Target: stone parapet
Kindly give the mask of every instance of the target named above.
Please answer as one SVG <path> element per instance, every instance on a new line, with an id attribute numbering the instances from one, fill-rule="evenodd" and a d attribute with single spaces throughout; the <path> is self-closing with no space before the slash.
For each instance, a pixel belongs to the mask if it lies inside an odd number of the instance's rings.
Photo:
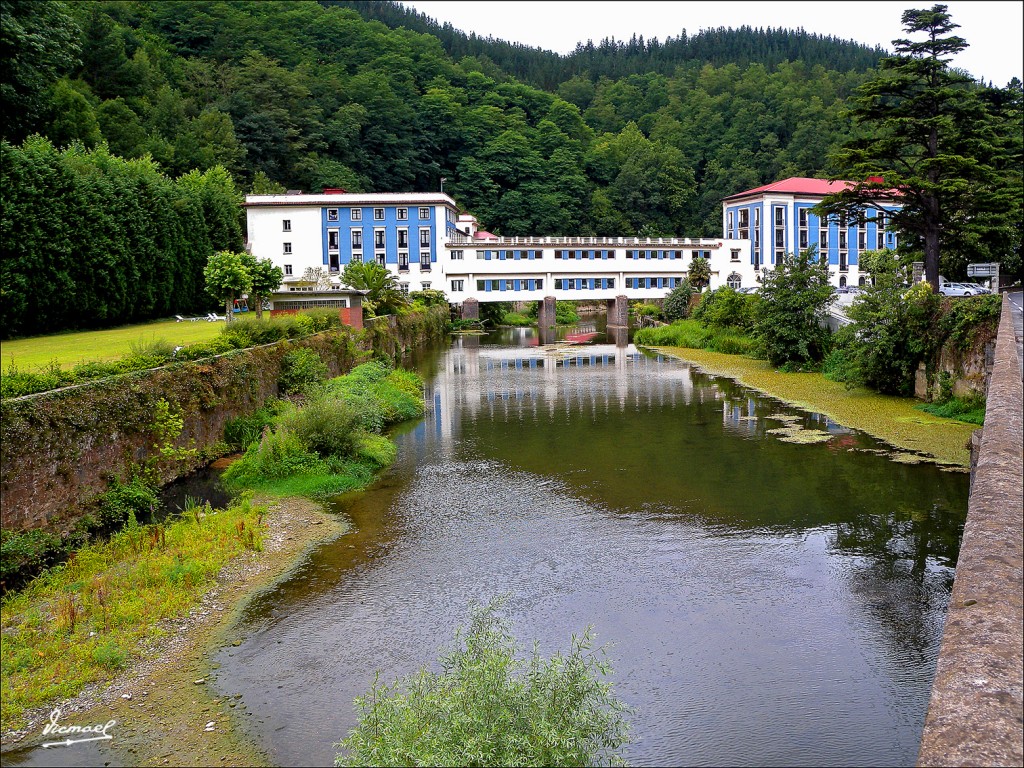
<path id="1" fill-rule="evenodd" d="M 992 370 L 988 386 L 986 414 L 972 487 L 967 518 L 918 759 L 918 766 L 1024 766 L 1024 602 L 1024 490 L 1024 395 L 1010 304 L 1004 299 Z"/>

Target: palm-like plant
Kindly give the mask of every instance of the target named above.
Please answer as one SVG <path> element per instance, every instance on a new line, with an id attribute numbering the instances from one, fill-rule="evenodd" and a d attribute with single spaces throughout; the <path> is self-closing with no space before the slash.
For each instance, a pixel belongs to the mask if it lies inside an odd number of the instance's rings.
<path id="1" fill-rule="evenodd" d="M 353 261 L 347 264 L 341 275 L 341 280 L 354 289 L 369 291 L 363 301 L 364 309 L 372 310 L 374 314 L 392 314 L 409 304 L 409 298 L 399 287 L 396 277 L 384 267 L 374 262 Z"/>

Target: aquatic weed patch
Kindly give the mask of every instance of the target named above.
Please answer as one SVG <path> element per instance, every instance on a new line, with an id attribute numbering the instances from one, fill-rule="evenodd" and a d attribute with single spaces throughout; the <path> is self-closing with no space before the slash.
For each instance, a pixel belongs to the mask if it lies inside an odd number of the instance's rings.
<path id="1" fill-rule="evenodd" d="M 659 347 L 658 351 L 696 364 L 709 373 L 726 376 L 803 409 L 823 414 L 837 423 L 866 432 L 898 448 L 918 454 L 926 454 L 941 463 L 970 466 L 969 442 L 975 426 L 932 416 L 915 409 L 917 401 L 907 398 L 879 394 L 862 387 L 847 389 L 844 384 L 827 380 L 819 373 L 785 373 L 775 370 L 765 361 L 734 355 L 727 355 L 706 350 Z"/>
<path id="2" fill-rule="evenodd" d="M 148 653 L 153 643 L 166 635 L 165 621 L 185 615 L 213 585 L 219 570 L 235 557 L 262 549 L 264 509 L 245 498 L 225 510 L 194 509 L 172 524 L 128 527 L 101 544 L 89 545 L 77 551 L 71 560 L 46 572 L 20 592 L 7 595 L 0 608 L 3 639 L 1 654 L 3 707 L 0 722 L 4 731 L 21 726 L 25 711 L 76 694 L 88 683 L 109 681 L 122 667 Z"/>

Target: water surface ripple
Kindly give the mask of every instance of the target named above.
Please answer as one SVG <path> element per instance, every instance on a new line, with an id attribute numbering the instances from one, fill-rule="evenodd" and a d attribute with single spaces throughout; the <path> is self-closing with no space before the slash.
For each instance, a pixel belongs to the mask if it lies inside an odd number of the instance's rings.
<path id="1" fill-rule="evenodd" d="M 877 441 L 676 361 L 644 355 L 631 346 L 542 347 L 523 335 L 458 343 L 431 362 L 427 392 L 430 414 L 398 435 L 399 461 L 373 490 L 336 503 L 356 531 L 318 549 L 290 579 L 255 601 L 246 618 L 246 640 L 220 653 L 215 685 L 225 694 L 241 693 L 255 734 L 280 764 L 331 764 L 337 743 L 356 722 L 352 698 L 367 691 L 377 670 L 387 682 L 431 662 L 466 617 L 468 603 L 505 594 L 515 633 L 525 645 L 537 638 L 545 655 L 568 648 L 569 636 L 590 624 L 610 647 L 618 695 L 636 709 L 629 762 L 646 765 L 912 765 L 916 756 L 967 500 L 967 476 L 888 461 Z M 831 436 L 821 444 L 788 444 L 767 431 L 793 423 Z"/>

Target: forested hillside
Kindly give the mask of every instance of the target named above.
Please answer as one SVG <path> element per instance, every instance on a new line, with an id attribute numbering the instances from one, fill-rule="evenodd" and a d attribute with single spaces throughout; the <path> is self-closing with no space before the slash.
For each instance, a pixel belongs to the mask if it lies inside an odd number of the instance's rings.
<path id="1" fill-rule="evenodd" d="M 7 24 L 3 33 L 15 48 L 28 29 L 48 37 L 56 54 L 40 62 L 9 61 L 2 91 L 7 139 L 16 142 L 37 131 L 61 146 L 77 140 L 90 147 L 106 140 L 112 153 L 133 159 L 148 154 L 171 176 L 223 164 L 242 188 L 317 190 L 327 185 L 366 191 L 437 190 L 440 184 L 493 231 L 506 234 L 587 232 L 606 235 L 659 234 L 715 235 L 720 229 L 719 203 L 721 196 L 787 175 L 816 175 L 826 171 L 826 152 L 845 137 L 842 101 L 865 75 L 855 70 L 875 54 L 836 42 L 835 57 L 822 54 L 834 43 L 811 36 L 743 31 L 726 46 L 713 34 L 669 41 L 582 48 L 550 72 L 562 81 L 548 91 L 522 83 L 501 70 L 494 45 L 486 57 L 451 57 L 437 37 L 368 21 L 352 9 L 311 2 L 174 2 L 8 3 L 21 32 Z M 837 60 L 850 71 L 781 60 L 787 40 L 812 58 Z M 743 61 L 761 58 L 767 63 L 721 63 L 726 48 Z"/>
<path id="2" fill-rule="evenodd" d="M 0 100 L 5 184 L 0 189 L 4 333 L 123 322 L 197 307 L 203 301 L 201 265 L 214 249 L 240 247 L 237 235 L 215 220 L 223 212 L 197 208 L 197 184 L 172 181 L 190 174 L 215 180 L 218 200 L 233 196 L 240 222 L 240 192 L 341 187 L 353 191 L 433 191 L 441 186 L 488 229 L 504 235 L 558 234 L 716 236 L 721 232 L 720 203 L 723 196 L 789 176 L 828 176 L 830 152 L 852 138 L 847 98 L 877 71 L 869 68 L 883 52 L 799 31 L 722 29 L 658 40 L 582 44 L 568 56 L 476 37 L 389 3 L 288 2 L 0 0 Z M 983 89 L 1007 168 L 1020 168 L 1020 82 L 1005 89 Z M 155 278 L 133 295 L 137 275 L 148 280 L 147 263 L 178 269 L 174 282 Z M 1003 259 L 978 240 L 957 256 L 957 261 Z M 121 194 L 136 195 L 136 207 L 121 215 Z M 92 279 L 93 271 L 117 271 L 110 279 Z M 1019 244 L 1019 231 L 1001 239 Z"/>
<path id="3" fill-rule="evenodd" d="M 616 79 L 634 74 L 657 73 L 673 76 L 678 66 L 711 64 L 717 66 L 734 63 L 744 67 L 756 62 L 772 68 L 786 61 L 802 61 L 809 66 L 820 64 L 839 71 L 865 71 L 876 66 L 886 51 L 851 41 L 794 30 L 768 28 L 756 30 L 746 25 L 736 29 L 721 27 L 688 35 L 684 28 L 662 41 L 656 38 L 647 40 L 635 34 L 627 41 L 606 38 L 596 45 L 590 40 L 577 42 L 573 53 L 563 56 L 539 48 L 478 35 L 457 29 L 448 21 L 443 24 L 400 3 L 383 0 L 321 0 L 322 5 L 352 8 L 366 19 L 380 21 L 392 28 L 402 27 L 438 37 L 448 54 L 456 60 L 466 56 L 486 57 L 503 71 L 526 83 L 548 90 L 554 90 L 563 82 L 578 75 L 595 81 L 601 77 Z M 533 12 L 543 14 L 543 7 Z"/>

